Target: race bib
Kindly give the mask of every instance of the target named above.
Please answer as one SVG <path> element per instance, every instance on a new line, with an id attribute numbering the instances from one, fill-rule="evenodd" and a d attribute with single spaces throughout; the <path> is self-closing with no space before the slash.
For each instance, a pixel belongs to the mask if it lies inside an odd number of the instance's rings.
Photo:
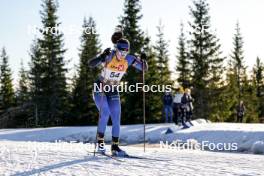
<path id="1" fill-rule="evenodd" d="M 120 81 L 125 73 L 128 67 L 128 63 L 126 59 L 124 57 L 122 60 L 118 61 L 115 56 L 114 56 L 111 61 L 107 63 L 106 68 L 105 66 L 101 74 L 101 76 L 105 79 L 111 81 Z"/>
<path id="2" fill-rule="evenodd" d="M 107 80 L 114 81 L 120 81 L 125 73 L 125 72 L 118 71 L 114 71 L 106 68 L 106 70 L 105 68 L 101 74 L 102 77 Z"/>

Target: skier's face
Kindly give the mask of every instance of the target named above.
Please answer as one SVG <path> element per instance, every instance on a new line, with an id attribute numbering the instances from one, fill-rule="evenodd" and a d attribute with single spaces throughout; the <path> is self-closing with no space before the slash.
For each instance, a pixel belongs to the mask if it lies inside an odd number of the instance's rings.
<path id="1" fill-rule="evenodd" d="M 120 60 L 123 58 L 125 58 L 128 52 L 128 50 L 120 50 L 118 48 L 116 54 L 117 52 L 117 59 Z"/>

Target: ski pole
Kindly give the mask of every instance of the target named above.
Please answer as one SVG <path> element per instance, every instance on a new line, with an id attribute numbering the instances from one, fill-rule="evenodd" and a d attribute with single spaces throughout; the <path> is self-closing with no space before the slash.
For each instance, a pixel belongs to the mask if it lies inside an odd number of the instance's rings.
<path id="1" fill-rule="evenodd" d="M 144 151 L 145 153 L 146 139 L 146 129 L 145 114 L 145 93 L 143 88 L 142 92 L 143 90 L 142 94 L 143 92 L 143 121 L 144 127 L 143 132 L 144 130 L 143 134 L 144 138 Z M 145 70 L 144 66 L 144 62 L 142 60 L 142 78 L 143 86 L 144 88 L 145 80 L 145 73 L 143 72 L 145 72 L 144 68 Z"/>

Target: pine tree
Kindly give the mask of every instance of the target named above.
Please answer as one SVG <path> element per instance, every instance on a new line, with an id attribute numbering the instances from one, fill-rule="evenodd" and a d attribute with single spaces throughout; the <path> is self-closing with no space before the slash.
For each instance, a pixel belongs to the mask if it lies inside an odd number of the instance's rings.
<path id="1" fill-rule="evenodd" d="M 240 32 L 240 27 L 238 22 L 237 22 L 235 31 L 237 32 L 234 35 L 233 42 L 234 48 L 231 56 L 234 69 L 235 72 L 234 72 L 237 83 L 238 93 L 237 98 L 237 102 L 240 102 L 241 98 L 242 98 L 243 80 L 245 80 L 246 74 L 246 68 L 244 65 L 243 46 L 243 40 L 242 36 Z"/>
<path id="2" fill-rule="evenodd" d="M 222 103 L 220 107 L 219 105 L 219 110 L 222 112 L 220 117 L 220 121 L 234 122 L 234 121 L 236 118 L 236 112 L 237 100 L 236 100 L 238 92 L 238 89 L 236 85 L 236 79 L 234 74 L 234 70 L 231 58 L 228 62 L 228 64 L 226 72 L 226 83 L 223 85 L 222 90 L 223 88 L 222 95 Z"/>
<path id="3" fill-rule="evenodd" d="M 124 5 L 124 15 L 120 17 L 120 22 L 123 27 L 123 30 L 125 38 L 129 40 L 130 44 L 130 53 L 133 54 L 140 53 L 140 52 L 142 48 L 145 43 L 144 33 L 142 31 L 139 27 L 139 20 L 144 16 L 140 14 L 141 9 L 140 0 L 125 0 Z"/>
<path id="4" fill-rule="evenodd" d="M 253 70 L 254 76 L 253 75 L 254 81 L 254 83 L 256 91 L 256 95 L 258 103 L 257 105 L 257 109 L 259 120 L 261 120 L 261 118 L 264 118 L 264 66 L 259 57 L 257 57 L 255 66 L 254 66 Z"/>
<path id="5" fill-rule="evenodd" d="M 162 85 L 160 79 L 160 75 L 158 71 L 157 73 L 158 67 L 157 57 L 155 53 L 154 48 L 150 43 L 150 37 L 147 37 L 147 44 L 144 48 L 145 53 L 146 52 L 148 64 L 148 70 L 145 74 L 145 84 L 150 86 L 153 85 Z M 164 94 L 157 92 L 147 92 L 146 94 L 145 92 L 146 98 L 146 118 L 146 122 L 149 123 L 161 122 L 162 112 L 162 108 L 163 104 L 162 103 L 162 95 Z"/>
<path id="6" fill-rule="evenodd" d="M 20 80 L 19 78 L 19 83 L 17 98 L 17 103 L 18 105 L 22 105 L 29 102 L 29 87 L 28 76 L 28 72 L 25 70 L 24 65 L 22 60 L 21 62 L 21 66 L 19 74 Z"/>
<path id="7" fill-rule="evenodd" d="M 224 95 L 224 100 L 223 98 L 225 110 L 222 111 L 225 112 L 224 121 L 232 122 L 236 121 L 236 106 L 238 105 L 239 101 L 239 97 L 241 90 L 240 86 L 238 86 L 237 66 L 237 62 L 235 58 L 238 56 L 241 57 L 240 54 L 241 54 L 242 46 L 241 41 L 238 41 L 242 39 L 241 36 L 234 38 L 234 42 L 235 48 L 232 54 L 233 54 L 229 60 L 227 69 L 226 78 L 226 82 L 223 93 Z M 238 53 L 234 52 L 237 50 Z"/>
<path id="8" fill-rule="evenodd" d="M 124 5 L 124 15 L 120 17 L 120 22 L 123 27 L 124 37 L 129 40 L 130 44 L 130 54 L 135 55 L 141 53 L 141 49 L 145 46 L 145 41 L 144 34 L 139 27 L 139 20 L 143 17 L 140 13 L 141 9 L 140 0 L 125 0 Z M 142 92 L 134 93 L 130 92 L 126 92 L 122 98 L 122 119 L 123 123 L 137 123 L 142 122 Z M 125 77 L 124 80 L 128 82 L 128 85 L 134 85 L 137 83 L 142 81 L 141 73 L 137 71 L 133 68 L 129 68 Z"/>
<path id="9" fill-rule="evenodd" d="M 97 110 L 92 97 L 93 84 L 99 72 L 98 68 L 91 69 L 88 65 L 88 60 L 96 56 L 100 51 L 100 46 L 98 36 L 96 33 L 96 26 L 95 22 L 91 16 L 88 20 L 84 19 L 83 28 L 88 28 L 92 30 L 88 33 L 84 31 L 81 37 L 81 44 L 80 65 L 78 71 L 77 79 L 73 90 L 73 105 L 74 105 L 73 109 L 74 113 L 79 117 L 77 123 L 88 124 L 96 124 L 98 116 L 97 114 Z"/>
<path id="10" fill-rule="evenodd" d="M 233 109 L 231 110 L 235 111 L 235 107 L 239 104 L 239 102 L 243 100 L 246 108 L 245 119 L 246 122 L 257 122 L 257 109 L 258 105 L 254 83 L 254 77 L 253 79 L 249 79 L 247 75 L 247 68 L 244 63 L 243 48 L 243 39 L 240 30 L 239 23 L 237 22 L 233 39 L 233 42 L 234 48 L 231 55 L 231 66 L 232 74 L 230 75 L 233 79 L 232 84 L 232 88 L 230 88 L 230 93 L 233 94 L 234 98 L 233 105 L 232 104 Z M 230 82 L 227 86 L 231 86 Z"/>
<path id="11" fill-rule="evenodd" d="M 41 49 L 38 40 L 34 40 L 32 46 L 31 44 L 30 55 L 31 61 L 29 64 L 30 68 L 28 76 L 29 76 L 29 93 L 31 98 L 30 98 L 33 105 L 32 110 L 32 114 L 34 114 L 34 119 L 32 116 L 32 121 L 34 121 L 35 125 L 39 125 L 39 121 L 38 117 L 40 116 L 42 118 L 39 120 L 43 121 L 45 120 L 45 112 L 46 108 L 44 102 L 46 98 L 44 95 L 44 91 L 43 89 L 44 85 L 44 81 L 43 79 L 45 72 L 45 61 L 43 57 L 41 57 Z"/>
<path id="12" fill-rule="evenodd" d="M 223 89 L 224 83 L 223 74 L 225 70 L 224 65 L 224 60 L 227 58 L 220 56 L 223 54 L 220 50 L 221 45 L 217 44 L 219 41 L 219 39 L 216 39 L 216 43 L 214 50 L 215 54 L 211 56 L 209 62 L 210 66 L 209 69 L 208 88 L 208 97 L 209 107 L 208 111 L 209 115 L 209 119 L 213 121 L 216 120 L 221 119 L 221 116 L 223 116 L 223 108 L 225 101 L 224 103 L 223 94 Z"/>
<path id="13" fill-rule="evenodd" d="M 0 86 L 1 108 L 2 110 L 6 110 L 11 107 L 15 105 L 15 99 L 13 86 L 12 81 L 11 69 L 9 67 L 8 58 L 5 48 L 3 48 L 2 51 L 0 58 L 1 63 L 0 70 L 1 71 L 0 76 Z"/>
<path id="14" fill-rule="evenodd" d="M 56 31 L 52 30 L 52 27 L 59 27 L 61 23 L 57 22 L 58 18 L 56 14 L 58 7 L 54 0 L 44 0 L 42 6 L 41 17 L 42 19 L 43 29 L 50 29 L 48 30 L 42 31 L 42 37 L 38 40 L 40 47 L 41 57 L 41 69 L 43 69 L 43 73 L 41 76 L 41 83 L 43 91 L 43 105 L 39 108 L 43 110 L 42 114 L 43 118 L 41 122 L 42 125 L 53 125 L 62 124 L 63 118 L 68 111 L 69 104 L 68 103 L 68 95 L 65 75 L 67 71 L 65 67 L 64 54 L 66 50 L 63 47 L 63 35 L 60 31 Z"/>
<path id="15" fill-rule="evenodd" d="M 178 39 L 178 45 L 177 49 L 178 51 L 177 60 L 176 71 L 178 74 L 178 76 L 177 80 L 183 88 L 191 87 L 190 86 L 190 78 L 191 76 L 190 63 L 187 50 L 186 47 L 186 38 L 184 32 L 184 26 L 182 22 L 181 24 L 181 30 L 180 35 Z"/>
<path id="16" fill-rule="evenodd" d="M 246 74 L 244 71 L 243 75 L 246 75 L 243 77 L 242 84 L 243 82 L 242 89 L 242 94 L 241 98 L 245 104 L 246 110 L 244 118 L 246 123 L 254 123 L 258 122 L 258 99 L 256 95 L 256 90 L 254 84 L 254 79 L 250 79 Z"/>
<path id="17" fill-rule="evenodd" d="M 264 68 L 263 64 L 260 59 L 261 58 L 257 57 L 255 66 L 254 66 L 253 70 L 255 78 L 257 91 L 256 93 L 257 97 L 261 97 L 262 96 L 262 92 L 264 88 Z"/>
<path id="18" fill-rule="evenodd" d="M 211 103 L 208 95 L 210 92 L 209 83 L 211 86 L 215 84 L 219 81 L 218 79 L 221 68 L 218 66 L 221 66 L 223 59 L 218 55 L 221 54 L 219 40 L 211 30 L 210 18 L 209 11 L 209 6 L 206 0 L 198 0 L 193 2 L 195 7 L 190 7 L 191 17 L 193 18 L 193 22 L 189 22 L 190 26 L 192 30 L 191 35 L 191 40 L 189 40 L 190 47 L 190 51 L 189 55 L 192 62 L 192 77 L 193 93 L 195 101 L 194 104 L 194 116 L 197 117 L 209 118 L 210 103 Z"/>
<path id="19" fill-rule="evenodd" d="M 163 29 L 164 31 L 164 27 L 161 22 L 161 20 L 159 24 L 157 27 L 158 32 L 157 37 L 158 39 L 154 48 L 155 48 L 157 58 L 158 70 L 157 70 L 159 73 L 160 74 L 159 79 L 160 80 L 162 84 L 166 85 L 171 84 L 170 74 L 168 63 L 169 59 L 168 48 L 168 43 L 164 38 L 164 34 Z"/>

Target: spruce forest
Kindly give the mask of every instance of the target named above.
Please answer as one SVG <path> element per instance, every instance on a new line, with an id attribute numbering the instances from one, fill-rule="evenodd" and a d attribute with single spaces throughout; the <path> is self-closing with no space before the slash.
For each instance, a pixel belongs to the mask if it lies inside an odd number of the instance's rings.
<path id="1" fill-rule="evenodd" d="M 168 49 L 169 42 L 164 36 L 164 28 L 162 24 L 158 25 L 156 35 L 158 40 L 154 41 L 141 28 L 140 21 L 143 17 L 140 0 L 124 0 L 123 12 L 120 16 L 118 25 L 122 25 L 125 38 L 129 40 L 131 47 L 129 52 L 136 55 L 142 52 L 146 53 L 149 69 L 145 74 L 145 85 L 173 85 L 178 84 L 185 88 L 191 88 L 194 101 L 194 110 L 193 119 L 201 118 L 216 122 L 235 122 L 236 116 L 236 107 L 240 101 L 244 101 L 246 109 L 244 122 L 249 123 L 264 122 L 264 69 L 263 58 L 249 58 L 256 61 L 253 69 L 245 64 L 243 34 L 240 27 L 239 21 L 234 21 L 233 39 L 233 43 L 229 55 L 223 55 L 221 48 L 221 43 L 214 31 L 215 27 L 211 25 L 210 6 L 206 0 L 194 0 L 189 9 L 190 21 L 184 21 L 178 25 L 181 32 L 174 35 L 178 39 L 178 43 L 174 46 L 178 51 L 170 57 Z M 93 69 L 87 66 L 89 60 L 106 49 L 101 47 L 100 32 L 83 33 L 80 37 L 79 51 L 79 63 L 73 76 L 67 77 L 68 69 L 65 54 L 68 48 L 64 48 L 64 36 L 61 32 L 57 34 L 44 33 L 33 40 L 31 46 L 28 46 L 30 63 L 21 63 L 17 88 L 15 88 L 12 76 L 12 69 L 9 64 L 10 59 L 4 45 L 0 52 L 0 128 L 63 126 L 97 125 L 98 112 L 92 97 L 93 84 L 101 68 Z M 122 124 L 133 124 L 142 123 L 143 105 L 142 92 L 136 93 L 127 92 L 121 93 L 122 107 Z M 163 93 L 157 93 L 147 92 L 146 97 L 146 123 L 159 123 L 164 122 L 162 115 L 162 99 Z M 57 13 L 59 7 L 56 0 L 43 0 L 40 14 L 42 27 L 58 26 L 63 23 Z M 131 67 L 122 80 L 132 84 L 142 81 L 142 74 Z M 83 27 L 91 27 L 96 30 L 96 22 L 93 17 L 83 17 Z M 172 57 L 176 58 L 175 68 L 169 68 L 169 61 Z M 187 32 L 185 24 L 192 30 Z M 27 70 L 24 64 L 29 64 Z"/>

